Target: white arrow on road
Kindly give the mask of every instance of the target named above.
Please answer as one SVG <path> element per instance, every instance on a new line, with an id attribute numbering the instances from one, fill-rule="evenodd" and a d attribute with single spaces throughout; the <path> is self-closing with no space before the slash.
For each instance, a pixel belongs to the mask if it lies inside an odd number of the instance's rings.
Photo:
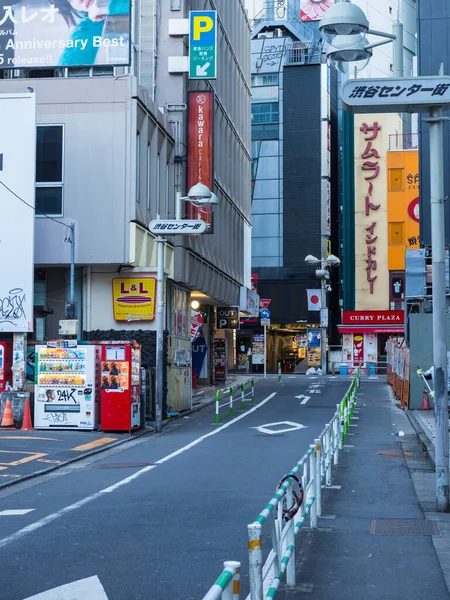
<path id="1" fill-rule="evenodd" d="M 209 62 L 208 62 L 203 65 L 197 65 L 196 70 L 196 76 L 201 77 L 205 77 L 207 74 L 208 67 L 212 64 Z"/>
<path id="2" fill-rule="evenodd" d="M 310 396 L 300 395 L 296 396 L 296 398 L 300 400 L 301 400 L 300 404 L 305 404 L 310 400 Z"/>
<path id="3" fill-rule="evenodd" d="M 76 581 L 33 596 L 26 599 L 25 600 L 95 600 L 109 600 L 102 585 L 98 577 L 94 576 L 88 578 Z"/>

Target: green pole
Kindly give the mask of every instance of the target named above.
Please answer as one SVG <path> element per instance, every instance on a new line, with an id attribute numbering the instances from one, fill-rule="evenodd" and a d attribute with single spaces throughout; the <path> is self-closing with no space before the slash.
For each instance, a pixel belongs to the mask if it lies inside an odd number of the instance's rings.
<path id="1" fill-rule="evenodd" d="M 218 389 L 216 392 L 216 411 L 215 420 L 217 426 L 219 423 L 219 410 L 220 396 L 220 392 Z"/>
<path id="2" fill-rule="evenodd" d="M 254 380 L 251 381 L 252 389 L 252 394 L 251 401 L 253 405 L 255 401 L 255 389 Z"/>
<path id="3" fill-rule="evenodd" d="M 344 414 L 345 412 L 347 413 L 344 420 L 344 434 L 347 435 L 348 433 L 348 422 L 349 418 L 348 403 L 348 396 L 345 397 L 345 401 Z"/>
<path id="4" fill-rule="evenodd" d="M 281 362 L 279 362 L 278 365 L 278 383 L 281 383 Z"/>
<path id="5" fill-rule="evenodd" d="M 230 417 L 232 416 L 233 412 L 233 389 L 231 385 L 229 389 L 230 406 L 229 413 Z"/>

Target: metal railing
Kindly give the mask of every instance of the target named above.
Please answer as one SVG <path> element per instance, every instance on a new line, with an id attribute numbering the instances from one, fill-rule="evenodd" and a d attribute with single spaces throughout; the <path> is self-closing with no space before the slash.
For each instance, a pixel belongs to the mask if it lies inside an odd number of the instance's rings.
<path id="1" fill-rule="evenodd" d="M 386 374 L 387 368 L 387 361 L 367 361 L 360 365 L 355 365 L 353 361 L 331 361 L 331 374 L 339 374 L 341 370 L 340 367 L 346 367 L 346 372 L 342 374 L 354 375 L 359 369 L 362 375 L 369 375 Z"/>
<path id="2" fill-rule="evenodd" d="M 229 416 L 233 417 L 234 396 L 235 392 L 239 391 L 239 395 L 235 398 L 237 402 L 240 397 L 240 410 L 245 411 L 246 396 L 250 396 L 251 403 L 254 404 L 255 398 L 255 387 L 254 380 L 252 379 L 237 385 L 224 388 L 216 391 L 215 404 L 216 409 L 215 416 L 215 423 L 219 425 L 220 419 L 220 409 L 229 405 Z M 226 398 L 229 400 L 221 404 L 221 400 Z M 249 391 L 246 392 L 246 387 L 249 386 Z"/>
<path id="3" fill-rule="evenodd" d="M 332 486 L 332 468 L 339 463 L 339 452 L 343 449 L 355 408 L 360 387 L 361 374 L 359 369 L 354 377 L 348 390 L 343 399 L 337 406 L 333 417 L 300 460 L 288 474 L 283 477 L 278 486 L 275 494 L 254 522 L 248 525 L 248 542 L 250 594 L 246 600 L 261 600 L 274 597 L 284 577 L 288 587 L 296 586 L 295 554 L 295 540 L 308 517 L 311 528 L 317 528 L 317 518 L 322 515 L 322 480 L 325 484 L 324 488 Z M 218 585 L 219 580 L 202 600 L 218 600 L 239 599 L 239 595 L 226 595 L 224 588 Z M 266 523 L 270 524 L 271 549 L 265 559 L 263 554 L 262 529 Z M 221 576 L 225 577 L 225 570 Z M 230 580 L 227 575 L 228 585 Z"/>
<path id="4" fill-rule="evenodd" d="M 203 600 L 239 600 L 240 586 L 240 571 L 241 563 L 233 561 L 224 561 L 224 569 L 215 583 L 210 589 Z"/>

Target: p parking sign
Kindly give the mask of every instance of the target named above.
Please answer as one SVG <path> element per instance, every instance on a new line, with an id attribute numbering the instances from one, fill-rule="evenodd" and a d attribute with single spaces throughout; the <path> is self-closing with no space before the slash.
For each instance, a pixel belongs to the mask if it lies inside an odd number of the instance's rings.
<path id="1" fill-rule="evenodd" d="M 190 11 L 189 57 L 189 75 L 190 79 L 215 79 L 217 68 L 217 11 Z"/>

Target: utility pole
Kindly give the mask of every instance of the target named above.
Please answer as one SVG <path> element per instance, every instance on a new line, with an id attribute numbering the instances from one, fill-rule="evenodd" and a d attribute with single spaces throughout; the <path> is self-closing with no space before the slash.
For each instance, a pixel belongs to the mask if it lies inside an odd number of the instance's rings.
<path id="1" fill-rule="evenodd" d="M 166 238 L 157 235 L 156 240 L 157 246 L 157 299 L 156 338 L 156 397 L 155 410 L 156 432 L 161 434 L 162 428 L 162 415 L 163 393 L 164 367 L 164 328 L 165 322 L 164 281 L 165 249 Z"/>

